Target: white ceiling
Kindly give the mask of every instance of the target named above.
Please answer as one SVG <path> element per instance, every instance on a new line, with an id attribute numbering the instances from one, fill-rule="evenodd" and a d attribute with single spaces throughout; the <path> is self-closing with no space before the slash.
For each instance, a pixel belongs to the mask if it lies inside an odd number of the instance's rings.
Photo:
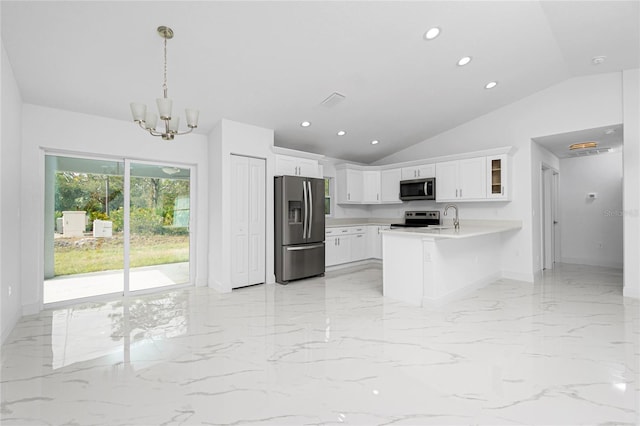
<path id="1" fill-rule="evenodd" d="M 169 25 L 177 34 L 169 43 L 169 95 L 173 98 L 175 112 L 190 106 L 200 109 L 199 133 L 208 134 L 217 121 L 224 118 L 275 129 L 276 145 L 354 161 L 369 163 L 571 77 L 640 67 L 639 1 L 468 1 L 392 1 L 186 2 L 1 1 L 2 39 L 25 102 L 130 121 L 129 101 L 143 101 L 151 107 L 156 97 L 161 97 L 162 71 L 162 40 L 156 33 L 156 26 Z M 335 90 L 347 98 L 330 109 L 320 103 Z M 424 32 L 435 25 L 443 31 L 433 42 L 423 39 Z M 469 54 L 474 60 L 465 67 L 455 66 L 458 59 Z M 592 56 L 606 55 L 604 64 L 592 65 Z M 500 83 L 489 91 L 483 86 L 493 79 Z M 313 124 L 306 129 L 298 124 L 306 119 Z M 335 136 L 340 129 L 348 131 L 346 137 Z M 374 138 L 381 142 L 376 146 L 369 145 Z"/>

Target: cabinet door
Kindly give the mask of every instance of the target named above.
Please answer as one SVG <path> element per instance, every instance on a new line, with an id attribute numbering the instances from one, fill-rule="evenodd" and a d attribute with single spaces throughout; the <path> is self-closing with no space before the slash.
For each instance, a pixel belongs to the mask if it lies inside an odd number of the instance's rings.
<path id="1" fill-rule="evenodd" d="M 418 177 L 421 178 L 435 177 L 436 175 L 435 168 L 435 164 L 427 164 L 423 165 L 417 166 Z"/>
<path id="2" fill-rule="evenodd" d="M 474 158 L 459 160 L 459 198 L 462 200 L 469 200 L 486 199 L 486 157 L 477 157 Z"/>
<path id="3" fill-rule="evenodd" d="M 380 203 L 380 171 L 363 171 L 363 202 L 371 204 Z"/>
<path id="4" fill-rule="evenodd" d="M 275 175 L 286 175 L 297 176 L 297 163 L 296 158 L 282 155 L 275 155 L 276 164 L 276 168 Z"/>
<path id="5" fill-rule="evenodd" d="M 424 164 L 415 166 L 405 167 L 401 169 L 401 174 L 402 180 L 418 179 L 419 178 L 435 177 L 436 175 L 435 164 Z"/>
<path id="6" fill-rule="evenodd" d="M 363 175 L 361 171 L 352 169 L 342 169 L 337 171 L 336 176 L 336 182 L 338 203 L 347 204 L 357 204 L 362 203 L 363 197 Z"/>
<path id="7" fill-rule="evenodd" d="M 275 155 L 276 165 L 276 175 L 285 175 L 311 177 L 319 177 L 319 166 L 316 160 L 294 157 L 283 155 Z"/>
<path id="8" fill-rule="evenodd" d="M 448 162 L 436 163 L 436 201 L 450 201 L 458 199 L 458 161 L 450 161 Z"/>
<path id="9" fill-rule="evenodd" d="M 495 156 L 486 157 L 487 193 L 487 198 L 492 199 L 508 199 L 507 175 L 507 155 L 499 155 Z"/>
<path id="10" fill-rule="evenodd" d="M 313 177 L 320 178 L 319 171 L 318 163 L 316 160 L 299 158 L 298 161 L 298 171 L 300 176 L 309 177 Z"/>
<path id="11" fill-rule="evenodd" d="M 338 246 L 338 242 L 340 237 L 336 236 L 327 236 L 325 239 L 325 266 L 332 266 L 341 263 L 340 254 L 340 249 Z"/>
<path id="12" fill-rule="evenodd" d="M 401 203 L 399 196 L 399 183 L 401 179 L 401 169 L 382 170 L 380 173 L 380 195 L 381 203 Z"/>
<path id="13" fill-rule="evenodd" d="M 347 237 L 350 241 L 350 261 L 357 261 L 365 259 L 366 257 L 367 246 L 366 241 L 366 237 L 365 233 L 361 233 L 357 234 L 354 234 Z"/>

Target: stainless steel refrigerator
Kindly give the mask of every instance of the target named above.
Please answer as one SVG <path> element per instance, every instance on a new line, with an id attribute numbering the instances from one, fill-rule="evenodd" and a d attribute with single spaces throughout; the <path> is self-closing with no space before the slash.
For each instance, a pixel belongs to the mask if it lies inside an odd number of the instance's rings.
<path id="1" fill-rule="evenodd" d="M 275 176 L 275 273 L 277 282 L 283 284 L 293 280 L 324 274 L 325 270 L 325 247 L 324 243 L 325 229 L 324 200 L 324 179 L 290 176 Z"/>

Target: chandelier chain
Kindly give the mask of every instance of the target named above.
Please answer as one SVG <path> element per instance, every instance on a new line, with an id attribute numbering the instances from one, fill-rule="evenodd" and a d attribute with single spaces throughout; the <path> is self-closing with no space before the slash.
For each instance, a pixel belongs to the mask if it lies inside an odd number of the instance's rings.
<path id="1" fill-rule="evenodd" d="M 164 42 L 164 78 L 163 87 L 164 97 L 167 98 L 168 96 L 167 75 L 167 40 L 165 37 Z"/>

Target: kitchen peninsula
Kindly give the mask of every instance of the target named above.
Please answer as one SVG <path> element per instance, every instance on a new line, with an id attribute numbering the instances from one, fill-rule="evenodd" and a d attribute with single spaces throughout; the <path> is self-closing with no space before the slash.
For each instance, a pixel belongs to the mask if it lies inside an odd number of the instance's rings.
<path id="1" fill-rule="evenodd" d="M 384 296 L 417 306 L 438 305 L 474 289 L 479 288 L 501 277 L 502 273 L 501 255 L 502 239 L 518 231 L 523 225 L 518 221 L 483 221 L 472 224 L 462 224 L 458 230 L 453 227 L 436 229 L 432 228 L 413 228 L 391 229 L 382 231 L 383 255 L 383 292 Z"/>

